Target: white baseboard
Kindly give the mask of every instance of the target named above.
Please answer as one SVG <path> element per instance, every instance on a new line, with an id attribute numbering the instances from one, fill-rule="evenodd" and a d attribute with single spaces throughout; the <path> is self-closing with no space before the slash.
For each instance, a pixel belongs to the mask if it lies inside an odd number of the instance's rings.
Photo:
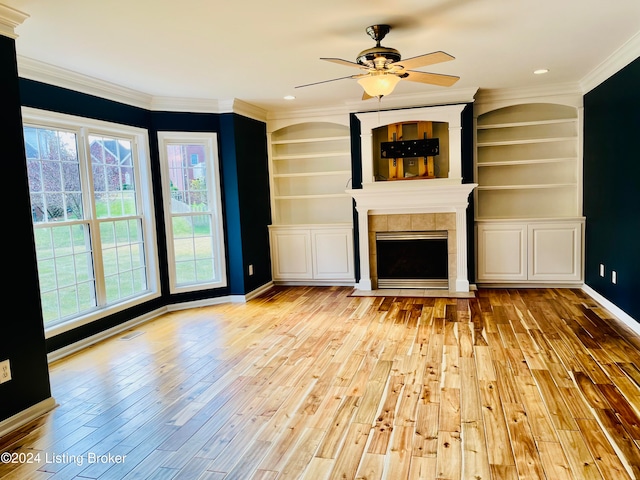
<path id="1" fill-rule="evenodd" d="M 271 281 L 267 283 L 250 292 L 244 296 L 247 301 L 257 297 L 273 288 L 275 284 Z"/>
<path id="2" fill-rule="evenodd" d="M 0 422 L 0 437 L 1 437 L 17 429 L 54 409 L 58 405 L 53 397 L 50 397 L 30 407 L 7 419 Z"/>
<path id="3" fill-rule="evenodd" d="M 272 288 L 274 286 L 273 282 L 270 282 L 244 295 L 226 295 L 228 296 L 210 298 L 194 301 L 171 304 L 166 307 L 168 311 L 176 311 L 194 308 L 217 305 L 225 303 L 244 303 L 249 300 L 258 296 Z"/>
<path id="4" fill-rule="evenodd" d="M 585 293 L 594 299 L 626 325 L 630 327 L 634 332 L 640 335 L 640 323 L 617 306 L 587 285 L 583 285 L 582 289 Z"/>
<path id="5" fill-rule="evenodd" d="M 135 318 L 111 328 L 103 331 L 74 343 L 51 352 L 47 356 L 48 362 L 51 363 L 88 347 L 101 341 L 114 336 L 126 330 L 130 329 L 153 319 L 168 311 L 167 307 L 162 307 L 139 317 Z"/>

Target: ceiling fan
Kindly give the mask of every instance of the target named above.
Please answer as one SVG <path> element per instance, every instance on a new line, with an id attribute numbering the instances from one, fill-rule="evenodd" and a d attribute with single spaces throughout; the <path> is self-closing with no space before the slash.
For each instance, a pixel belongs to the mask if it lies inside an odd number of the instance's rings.
<path id="1" fill-rule="evenodd" d="M 359 84 L 364 88 L 363 100 L 376 97 L 380 98 L 391 93 L 400 79 L 421 83 L 448 87 L 457 82 L 461 77 L 411 70 L 417 68 L 452 60 L 453 56 L 441 51 L 434 52 L 402 60 L 399 51 L 393 48 L 385 47 L 380 44 L 391 28 L 388 24 L 368 26 L 365 32 L 376 42 L 376 46 L 362 51 L 356 58 L 356 62 L 335 58 L 320 58 L 323 60 L 342 65 L 358 68 L 367 72 L 359 74 L 298 86 L 300 88 L 345 79 L 357 79 Z"/>

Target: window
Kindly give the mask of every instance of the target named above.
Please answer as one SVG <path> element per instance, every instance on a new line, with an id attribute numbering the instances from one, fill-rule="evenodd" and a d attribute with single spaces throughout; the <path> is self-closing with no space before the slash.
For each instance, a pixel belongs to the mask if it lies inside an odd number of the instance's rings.
<path id="1" fill-rule="evenodd" d="M 160 148 L 161 165 L 167 237 L 171 292 L 180 292 L 226 286 L 226 274 L 218 158 L 217 153 L 217 139 L 215 133 L 160 132 L 158 136 Z"/>
<path id="2" fill-rule="evenodd" d="M 23 114 L 25 147 L 43 317 L 47 334 L 56 334 L 149 299 L 156 294 L 157 277 L 153 217 L 147 148 L 147 136 L 144 130 L 24 108 Z"/>

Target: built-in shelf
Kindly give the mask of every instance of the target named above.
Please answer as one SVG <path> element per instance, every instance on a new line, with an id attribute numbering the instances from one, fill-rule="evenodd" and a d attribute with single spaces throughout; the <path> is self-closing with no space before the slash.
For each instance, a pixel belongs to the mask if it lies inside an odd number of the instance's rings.
<path id="1" fill-rule="evenodd" d="M 517 145 L 544 143 L 567 141 L 571 141 L 575 140 L 575 137 L 550 137 L 548 138 L 541 138 L 519 139 L 510 140 L 494 141 L 478 142 L 477 146 L 480 147 L 496 146 Z"/>
<path id="2" fill-rule="evenodd" d="M 351 171 L 349 170 L 337 170 L 335 171 L 318 172 L 304 173 L 290 173 L 274 174 L 273 177 L 276 178 L 294 178 L 298 177 L 302 178 L 311 177 L 334 176 L 342 176 L 349 175 L 350 177 Z"/>
<path id="3" fill-rule="evenodd" d="M 573 163 L 576 161 L 575 157 L 563 157 L 561 158 L 547 158 L 537 159 L 523 160 L 501 161 L 486 161 L 482 163 L 477 163 L 477 168 L 501 166 L 525 165 L 532 164 L 560 163 L 564 162 Z"/>
<path id="4" fill-rule="evenodd" d="M 543 189 L 566 188 L 574 188 L 578 185 L 574 183 L 561 184 L 563 183 L 556 184 L 533 184 L 529 185 L 525 184 L 508 185 L 488 186 L 479 186 L 476 188 L 480 191 L 510 190 L 533 189 Z"/>
<path id="5" fill-rule="evenodd" d="M 320 137 L 308 138 L 285 140 L 275 140 L 270 143 L 273 145 L 284 145 L 288 144 L 309 143 L 313 143 L 324 142 L 350 140 L 350 136 L 336 136 Z"/>
<path id="6" fill-rule="evenodd" d="M 285 200 L 306 199 L 315 199 L 338 198 L 350 198 L 350 195 L 344 194 L 309 194 L 305 195 L 297 195 L 279 196 L 275 196 L 275 200 Z"/>
<path id="7" fill-rule="evenodd" d="M 298 154 L 275 156 L 274 155 L 273 160 L 278 161 L 293 161 L 312 158 L 337 157 L 341 157 L 348 156 L 350 153 L 340 152 L 328 152 L 324 153 L 320 153 Z"/>

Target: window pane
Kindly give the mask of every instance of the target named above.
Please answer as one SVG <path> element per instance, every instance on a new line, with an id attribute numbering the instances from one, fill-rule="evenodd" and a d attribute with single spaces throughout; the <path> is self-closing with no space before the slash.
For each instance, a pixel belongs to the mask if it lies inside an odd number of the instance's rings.
<path id="1" fill-rule="evenodd" d="M 216 280 L 214 258 L 214 238 L 211 232 L 211 215 L 185 215 L 185 216 L 173 216 L 174 254 L 176 265 L 177 283 L 181 284 L 210 282 Z"/>
<path id="2" fill-rule="evenodd" d="M 205 150 L 204 145 L 177 145 L 173 144 L 166 147 L 170 185 L 172 199 L 171 208 L 173 213 L 208 211 L 208 192 L 206 182 L 207 172 Z"/>
<path id="3" fill-rule="evenodd" d="M 146 277 L 143 273 L 145 264 L 144 255 L 144 248 L 141 236 L 141 220 L 124 220 L 101 222 L 100 230 L 103 265 L 105 274 L 107 303 L 112 303 L 139 294 L 147 289 Z"/>
<path id="4" fill-rule="evenodd" d="M 89 137 L 91 156 L 91 164 L 96 201 L 97 218 L 104 218 L 119 217 L 137 213 L 135 190 L 135 178 L 132 166 L 132 145 L 130 141 L 102 136 L 90 135 Z"/>
<path id="5" fill-rule="evenodd" d="M 88 311 L 97 306 L 95 290 L 91 247 L 88 224 L 76 224 L 45 227 L 39 227 L 35 229 L 35 239 L 38 271 L 45 324 Z"/>
<path id="6" fill-rule="evenodd" d="M 28 158 L 27 167 L 32 205 L 32 216 L 34 222 L 54 222 L 83 218 L 82 197 L 79 163 L 77 152 L 77 141 L 75 133 L 42 128 L 29 127 L 24 129 L 25 139 L 25 148 Z"/>

